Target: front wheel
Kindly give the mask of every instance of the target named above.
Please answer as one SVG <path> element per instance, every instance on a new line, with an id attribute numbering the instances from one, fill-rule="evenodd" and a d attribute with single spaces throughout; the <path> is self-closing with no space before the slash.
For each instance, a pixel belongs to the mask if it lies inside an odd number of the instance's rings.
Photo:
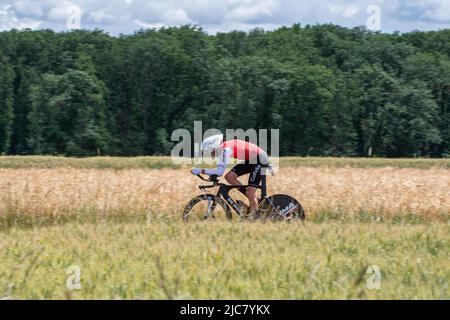
<path id="1" fill-rule="evenodd" d="M 186 206 L 183 212 L 183 216 L 182 217 L 184 221 L 199 221 L 212 220 L 216 221 L 225 220 L 223 221 L 230 220 L 232 218 L 230 209 L 226 203 L 220 198 L 214 195 L 210 194 L 205 194 L 196 197 L 191 200 Z"/>
<path id="2" fill-rule="evenodd" d="M 287 195 L 278 194 L 266 198 L 260 205 L 260 211 L 264 220 L 281 221 L 305 221 L 306 215 L 304 209 L 300 203 L 295 199 Z"/>

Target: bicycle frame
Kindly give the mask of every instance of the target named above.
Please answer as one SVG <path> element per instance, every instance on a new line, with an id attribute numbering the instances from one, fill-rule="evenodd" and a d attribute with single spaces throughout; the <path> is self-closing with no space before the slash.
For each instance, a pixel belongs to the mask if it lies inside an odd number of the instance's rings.
<path id="1" fill-rule="evenodd" d="M 236 202 L 229 194 L 230 191 L 234 189 L 239 189 L 244 188 L 246 189 L 250 187 L 249 185 L 228 185 L 223 183 L 219 183 L 216 181 L 211 181 L 215 184 L 211 186 L 200 186 L 200 189 L 203 190 L 214 187 L 219 186 L 219 189 L 216 195 L 217 197 L 221 197 L 239 216 L 240 214 L 240 207 Z M 261 204 L 267 197 L 267 177 L 264 171 L 262 175 L 261 185 L 254 187 L 261 190 L 261 198 L 258 199 L 258 203 Z M 205 179 L 199 175 L 202 180 L 209 181 Z"/>
<path id="2" fill-rule="evenodd" d="M 305 218 L 304 210 L 300 203 L 295 199 L 289 196 L 280 194 L 272 196 L 267 196 L 267 181 L 266 168 L 268 168 L 272 176 L 274 172 L 270 166 L 262 168 L 264 171 L 261 178 L 261 184 L 255 188 L 261 190 L 261 196 L 258 200 L 259 207 L 257 211 L 250 216 L 253 218 L 258 218 L 262 217 L 265 220 L 277 220 L 278 217 L 285 218 L 287 213 L 292 209 L 298 208 L 298 212 L 301 216 L 302 222 Z M 206 180 L 200 173 L 198 176 L 201 180 L 211 182 L 211 185 L 202 185 L 198 187 L 205 192 L 209 189 L 219 187 L 218 191 L 215 196 L 210 194 L 202 196 L 198 196 L 190 201 L 195 203 L 190 207 L 186 206 L 185 211 L 189 212 L 193 206 L 200 201 L 204 200 L 208 200 L 208 208 L 207 213 L 204 218 L 208 218 L 213 204 L 215 208 L 216 201 L 212 197 L 220 199 L 220 204 L 226 211 L 228 218 L 231 218 L 229 206 L 240 216 L 242 207 L 229 194 L 229 192 L 234 189 L 239 189 L 240 192 L 245 194 L 247 189 L 254 186 L 246 185 L 229 185 L 219 182 L 218 176 L 211 176 Z M 277 205 L 275 204 L 277 199 L 279 200 Z M 288 204 L 285 203 L 287 199 Z"/>

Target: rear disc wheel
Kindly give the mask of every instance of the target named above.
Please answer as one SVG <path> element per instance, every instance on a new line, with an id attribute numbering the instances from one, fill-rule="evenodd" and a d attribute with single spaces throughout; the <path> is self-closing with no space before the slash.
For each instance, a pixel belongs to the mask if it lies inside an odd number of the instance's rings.
<path id="1" fill-rule="evenodd" d="M 304 209 L 300 203 L 295 199 L 290 196 L 286 195 L 278 194 L 279 195 L 274 195 L 267 198 L 261 203 L 259 210 L 262 219 L 272 221 L 298 221 L 305 222 L 306 216 Z"/>

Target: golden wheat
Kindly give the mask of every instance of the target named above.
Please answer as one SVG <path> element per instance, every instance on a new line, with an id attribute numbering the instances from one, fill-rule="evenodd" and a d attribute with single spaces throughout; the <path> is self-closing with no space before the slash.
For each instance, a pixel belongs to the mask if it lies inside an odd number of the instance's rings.
<path id="1" fill-rule="evenodd" d="M 132 216 L 138 214 L 166 215 L 171 216 L 180 214 L 184 205 L 195 195 L 201 193 L 197 188 L 200 181 L 185 170 L 161 169 L 103 170 L 58 168 L 60 169 L 0 169 L 0 215 L 7 213 L 26 215 L 44 215 L 55 216 L 84 211 L 95 212 L 100 215 L 112 215 L 119 212 Z M 447 215 L 450 211 L 450 170 L 435 168 L 425 170 L 417 169 L 383 168 L 362 169 L 350 168 L 289 168 L 282 168 L 276 176 L 268 179 L 270 194 L 287 193 L 299 199 L 309 214 L 313 215 L 326 210 L 331 210 L 348 215 L 364 212 L 386 215 L 409 213 L 417 215 Z"/>
<path id="2" fill-rule="evenodd" d="M 450 213 L 450 170 L 443 168 L 416 169 L 408 168 L 374 168 L 290 167 L 281 167 L 277 176 L 268 178 L 270 194 L 287 193 L 301 201 L 312 219 L 332 216 L 321 213 L 329 211 L 351 220 L 309 224 L 233 223 L 219 221 L 208 223 L 182 223 L 180 214 L 185 204 L 195 195 L 201 193 L 197 187 L 202 182 L 184 169 L 127 169 L 121 170 L 76 168 L 30 169 L 0 169 L 0 298 L 27 299 L 210 299 L 448 299 L 449 259 L 449 224 L 439 220 Z M 356 223 L 362 212 L 377 220 L 409 213 L 415 216 L 432 218 L 430 222 L 421 224 Z M 380 267 L 382 276 L 380 289 L 373 290 L 368 287 L 366 269 L 371 265 Z M 82 289 L 74 290 L 67 287 L 68 269 L 72 266 L 80 267 Z M 80 223 L 58 224 L 64 217 L 82 217 L 86 215 L 100 218 L 100 223 Z M 24 222 L 35 226 L 56 222 L 52 227 L 21 228 Z M 129 221 L 123 217 L 153 218 L 147 221 Z M 114 222 L 102 217 L 119 217 Z"/>

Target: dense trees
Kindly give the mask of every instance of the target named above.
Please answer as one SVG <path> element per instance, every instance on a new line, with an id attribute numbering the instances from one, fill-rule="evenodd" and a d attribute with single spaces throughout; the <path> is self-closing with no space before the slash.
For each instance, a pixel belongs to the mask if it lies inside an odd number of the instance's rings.
<path id="1" fill-rule="evenodd" d="M 362 28 L 349 29 L 331 25 L 304 26 L 296 25 L 269 32 L 257 29 L 247 33 L 238 31 L 208 35 L 196 26 L 143 31 L 127 36 L 112 37 L 100 31 L 76 31 L 60 34 L 49 30 L 37 31 L 12 31 L 0 33 L 0 154 L 59 154 L 73 156 L 106 155 L 139 155 L 168 154 L 171 148 L 170 133 L 177 128 L 192 129 L 194 120 L 202 120 L 204 129 L 211 127 L 220 129 L 279 128 L 281 135 L 281 154 L 287 155 L 383 156 L 388 157 L 425 156 L 450 156 L 450 30 L 388 34 L 374 33 Z"/>
<path id="2" fill-rule="evenodd" d="M 7 58 L 0 52 L 0 153 L 7 152 L 10 146 L 11 136 L 12 131 L 13 113 L 12 107 L 13 99 L 13 70 Z"/>
<path id="3" fill-rule="evenodd" d="M 62 75 L 45 74 L 39 84 L 32 86 L 30 97 L 31 109 L 28 115 L 29 131 L 27 142 L 30 149 L 39 154 L 48 154 L 95 155 L 103 152 L 108 153 L 109 133 L 106 127 L 105 116 L 105 105 L 104 98 L 106 90 L 101 82 L 92 75 L 84 71 L 70 69 Z"/>

